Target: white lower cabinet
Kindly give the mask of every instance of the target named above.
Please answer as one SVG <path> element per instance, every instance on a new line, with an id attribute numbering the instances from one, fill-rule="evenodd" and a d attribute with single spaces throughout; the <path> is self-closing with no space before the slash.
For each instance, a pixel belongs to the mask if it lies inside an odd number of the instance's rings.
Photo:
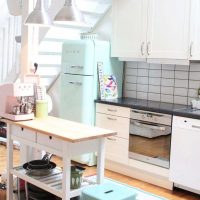
<path id="1" fill-rule="evenodd" d="M 124 164 L 127 164 L 128 162 L 128 140 L 122 138 L 116 137 L 108 137 L 106 140 L 106 153 L 105 155 L 106 159 L 110 160 Z"/>
<path id="2" fill-rule="evenodd" d="M 96 126 L 117 131 L 117 136 L 113 137 L 108 137 L 106 140 L 106 159 L 119 163 L 124 164 L 128 164 L 128 156 L 129 136 L 129 131 L 130 113 L 130 109 L 128 108 L 110 105 L 102 104 L 97 104 L 96 107 L 97 112 L 96 113 Z"/>
<path id="3" fill-rule="evenodd" d="M 169 170 L 164 168 L 132 159 L 129 159 L 129 135 L 130 117 L 130 113 L 131 109 L 126 107 L 118 106 L 111 105 L 102 103 L 96 103 L 96 126 L 102 128 L 113 130 L 117 131 L 117 136 L 114 136 L 106 138 L 106 147 L 105 151 L 106 163 L 106 169 L 120 173 L 153 184 L 172 190 L 173 184 L 169 179 Z"/>

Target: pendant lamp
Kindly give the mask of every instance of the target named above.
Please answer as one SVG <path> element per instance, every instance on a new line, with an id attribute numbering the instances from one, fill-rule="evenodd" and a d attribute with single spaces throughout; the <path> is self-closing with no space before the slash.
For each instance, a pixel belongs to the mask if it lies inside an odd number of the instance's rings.
<path id="1" fill-rule="evenodd" d="M 29 15 L 26 20 L 25 24 L 30 25 L 49 26 L 53 25 L 52 24 L 52 21 L 46 9 L 44 4 L 44 0 L 37 0 L 36 5 L 34 9 Z"/>
<path id="2" fill-rule="evenodd" d="M 84 24 L 85 22 L 84 23 L 84 18 L 82 13 L 77 7 L 74 0 L 65 0 L 65 2 L 63 8 L 61 8 L 61 9 L 55 17 L 54 19 L 54 23 L 59 24 L 59 23 L 62 24 L 66 22 L 67 23 L 77 23 Z"/>

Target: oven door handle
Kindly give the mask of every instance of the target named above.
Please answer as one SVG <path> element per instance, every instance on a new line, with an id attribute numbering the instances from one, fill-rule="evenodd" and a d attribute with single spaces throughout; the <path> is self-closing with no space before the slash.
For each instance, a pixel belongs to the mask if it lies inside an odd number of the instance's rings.
<path id="1" fill-rule="evenodd" d="M 150 125 L 148 124 L 135 121 L 132 120 L 130 123 L 134 125 L 146 128 L 149 128 L 155 130 L 165 131 L 167 129 L 163 126 L 154 125 Z"/>

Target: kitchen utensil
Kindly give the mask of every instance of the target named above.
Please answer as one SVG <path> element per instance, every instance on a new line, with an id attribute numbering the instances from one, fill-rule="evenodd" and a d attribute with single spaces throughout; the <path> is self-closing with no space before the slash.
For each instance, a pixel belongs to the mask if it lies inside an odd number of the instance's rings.
<path id="1" fill-rule="evenodd" d="M 34 118 L 34 114 L 33 113 L 27 114 L 29 113 L 24 113 L 24 106 L 28 101 L 29 97 L 34 97 L 34 88 L 33 84 L 25 83 L 6 83 L 0 85 L 0 97 L 1 101 L 0 112 L 0 116 L 5 118 L 8 119 L 15 121 L 29 120 Z"/>
<path id="2" fill-rule="evenodd" d="M 85 169 L 85 168 L 78 166 L 71 166 L 71 179 L 70 188 L 73 189 L 77 189 L 81 187 L 82 179 L 82 175 Z"/>
<path id="3" fill-rule="evenodd" d="M 28 163 L 28 168 L 32 170 L 37 169 L 48 169 L 49 167 L 49 162 L 45 160 L 34 160 L 29 162 Z"/>
<path id="4" fill-rule="evenodd" d="M 53 155 L 53 154 L 46 153 L 43 157 L 42 160 L 48 161 L 49 162 L 51 158 Z"/>
<path id="5" fill-rule="evenodd" d="M 48 169 L 49 167 L 50 160 L 53 154 L 46 153 L 41 160 L 33 160 L 29 162 L 28 163 L 28 167 L 30 170 L 41 169 Z"/>
<path id="6" fill-rule="evenodd" d="M 53 172 L 53 171 L 56 167 L 56 164 L 53 162 L 49 162 L 48 166 L 44 169 L 30 169 L 29 167 L 29 163 L 25 163 L 23 166 L 23 167 L 28 175 L 37 176 L 45 176 Z"/>
<path id="7" fill-rule="evenodd" d="M 46 100 L 36 100 L 36 117 L 39 118 L 44 118 L 48 116 L 48 104 Z"/>
<path id="8" fill-rule="evenodd" d="M 16 115 L 19 115 L 20 113 L 20 107 L 18 106 L 13 106 L 12 113 Z"/>
<path id="9" fill-rule="evenodd" d="M 33 105 L 29 102 L 28 101 L 25 105 L 24 112 L 28 114 L 30 114 L 31 113 L 33 109 Z"/>

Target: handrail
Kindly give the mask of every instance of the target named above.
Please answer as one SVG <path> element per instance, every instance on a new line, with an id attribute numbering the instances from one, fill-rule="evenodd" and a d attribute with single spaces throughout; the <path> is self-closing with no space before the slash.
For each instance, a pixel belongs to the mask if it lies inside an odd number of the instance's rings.
<path id="1" fill-rule="evenodd" d="M 59 78 L 60 77 L 60 73 L 58 73 L 55 78 L 48 87 L 47 90 L 47 94 L 53 86 Z"/>

